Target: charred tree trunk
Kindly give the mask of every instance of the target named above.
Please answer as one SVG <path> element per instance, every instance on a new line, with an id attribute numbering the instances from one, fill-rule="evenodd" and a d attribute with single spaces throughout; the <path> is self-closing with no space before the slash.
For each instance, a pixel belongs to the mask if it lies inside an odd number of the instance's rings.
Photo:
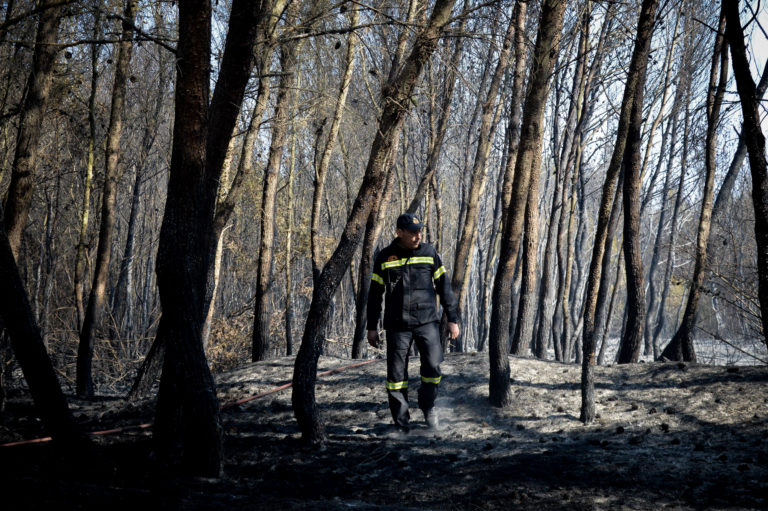
<path id="1" fill-rule="evenodd" d="M 757 255 L 758 295 L 760 299 L 760 312 L 764 337 L 768 331 L 768 170 L 765 158 L 765 137 L 760 126 L 759 106 L 755 90 L 755 84 L 750 73 L 744 43 L 744 33 L 741 27 L 738 2 L 728 2 L 723 0 L 726 19 L 726 33 L 731 50 L 733 73 L 741 102 L 741 112 L 744 119 L 743 133 L 749 153 L 749 164 L 752 175 L 752 199 L 755 209 L 755 237 L 757 241 Z"/>
<path id="2" fill-rule="evenodd" d="M 523 237 L 522 272 L 517 317 L 511 350 L 514 355 L 527 356 L 532 348 L 533 334 L 536 308 L 536 288 L 538 273 L 538 249 L 539 235 L 538 231 L 539 183 L 541 160 L 541 136 L 531 165 L 528 196 L 525 214 L 525 220 Z"/>
<path id="3" fill-rule="evenodd" d="M 155 449 L 160 463 L 175 471 L 216 477 L 220 474 L 222 462 L 222 443 L 214 381 L 207 365 L 201 339 L 208 264 L 212 207 L 215 199 L 216 182 L 208 179 L 205 173 L 209 86 L 211 7 L 208 0 L 192 1 L 179 4 L 179 39 L 177 51 L 177 79 L 173 143 L 168 191 L 157 256 L 157 277 L 163 311 L 157 335 L 167 341 L 157 405 L 154 432 Z"/>
<path id="4" fill-rule="evenodd" d="M 500 254 L 501 240 L 509 211 L 520 139 L 520 126 L 522 114 L 522 106 L 525 95 L 525 76 L 527 57 L 525 26 L 527 14 L 527 2 L 516 2 L 513 12 L 515 27 L 514 50 L 514 67 L 512 73 L 512 87 L 509 99 L 509 115 L 505 149 L 506 157 L 503 171 L 500 176 L 497 203 L 499 214 L 495 216 L 495 227 L 492 242 L 493 254 L 489 259 L 486 270 L 486 279 L 488 290 L 485 294 L 483 307 L 484 313 L 480 318 L 484 323 L 482 331 L 478 341 L 478 351 L 484 351 L 486 342 L 490 335 L 490 317 L 486 318 L 492 310 L 493 288 L 490 284 L 493 280 L 492 275 L 496 273 Z M 509 334 L 503 343 L 508 346 Z M 512 317 L 516 317 L 516 311 L 511 311 Z"/>
<path id="5" fill-rule="evenodd" d="M 662 353 L 661 357 L 674 360 L 696 361 L 693 339 L 699 301 L 706 271 L 706 259 L 708 242 L 710 231 L 714 192 L 714 183 L 716 167 L 717 132 L 722 102 L 728 78 L 728 51 L 724 36 L 725 24 L 725 13 L 721 11 L 719 27 L 714 46 L 707 97 L 707 131 L 705 145 L 705 179 L 700 218 L 698 227 L 694 268 L 684 315 L 680 326 L 672 340 Z"/>
<path id="6" fill-rule="evenodd" d="M 616 141 L 603 188 L 587 284 L 583 314 L 582 368 L 581 387 L 582 398 L 580 420 L 586 423 L 593 422 L 595 415 L 594 373 L 595 357 L 595 313 L 599 284 L 601 280 L 601 267 L 608 230 L 608 223 L 620 167 L 623 159 L 629 130 L 630 118 L 637 90 L 644 86 L 648 58 L 650 50 L 650 41 L 653 30 L 658 0 L 643 0 L 637 31 L 637 35 L 625 87 L 621 108 Z"/>
<path id="7" fill-rule="evenodd" d="M 607 326 L 610 322 L 611 310 L 609 296 L 610 290 L 610 270 L 612 266 L 612 249 L 621 217 L 622 209 L 622 196 L 624 177 L 624 171 L 622 167 L 616 188 L 613 203 L 601 264 L 601 279 L 598 290 L 594 323 L 595 327 L 594 340 L 596 349 L 600 346 L 605 346 L 608 330 Z M 616 276 L 614 280 L 614 291 L 621 269 L 620 259 L 616 267 Z M 621 258 L 622 249 L 617 257 Z"/>
<path id="8" fill-rule="evenodd" d="M 370 288 L 371 274 L 376 253 L 375 248 L 382 231 L 386 207 L 394 186 L 394 173 L 390 172 L 387 176 L 383 194 L 379 203 L 374 205 L 367 220 L 363 242 L 358 281 L 358 291 L 356 295 L 356 324 L 353 345 L 352 358 L 362 358 L 364 349 L 366 345 L 367 319 L 367 301 Z"/>
<path id="9" fill-rule="evenodd" d="M 739 141 L 736 152 L 735 152 L 717 195 L 713 207 L 712 218 L 712 222 L 716 224 L 725 207 L 730 200 L 737 177 L 747 155 L 747 148 L 743 130 L 739 137 Z M 762 101 L 764 95 L 768 87 L 768 61 L 766 61 L 760 80 L 755 93 L 758 102 Z"/>
<path id="10" fill-rule="evenodd" d="M 326 439 L 325 431 L 315 400 L 314 388 L 317 375 L 317 362 L 321 351 L 324 331 L 331 300 L 346 271 L 363 234 L 363 229 L 371 209 L 380 199 L 383 186 L 388 170 L 385 165 L 391 153 L 391 149 L 401 130 L 410 96 L 425 64 L 435 49 L 444 27 L 448 23 L 454 0 L 437 0 L 428 23 L 415 40 L 410 54 L 396 77 L 385 85 L 382 92 L 383 111 L 371 150 L 365 174 L 337 248 L 324 268 L 313 291 L 313 296 L 306 322 L 301 345 L 295 362 L 293 380 L 292 405 L 304 442 L 314 445 L 322 445 Z"/>
<path id="11" fill-rule="evenodd" d="M 4 228 L 0 225 L 0 285 L 4 291 L 0 293 L 0 318 L 9 335 L 12 349 L 20 365 L 39 414 L 48 433 L 61 445 L 69 447 L 80 445 L 85 441 L 69 409 L 34 318 L 12 251 L 10 243 Z"/>
<path id="12" fill-rule="evenodd" d="M 537 190 L 537 186 L 530 184 L 538 181 L 539 167 L 535 164 L 540 161 L 542 139 L 544 130 L 543 121 L 549 81 L 559 44 L 566 2 L 562 0 L 545 0 L 541 10 L 539 26 L 523 113 L 519 146 L 515 165 L 514 178 L 511 188 L 511 200 L 508 204 L 509 212 L 505 214 L 504 231 L 501 243 L 499 266 L 495 277 L 489 341 L 490 375 L 489 386 L 489 396 L 492 406 L 505 407 L 510 404 L 509 379 L 510 372 L 507 350 L 515 262 L 520 245 L 526 208 L 529 201 L 536 203 L 539 197 L 530 197 L 531 190 Z M 528 255 L 535 258 L 535 253 Z"/>
<path id="13" fill-rule="evenodd" d="M 642 175 L 640 152 L 642 140 L 644 87 L 642 79 L 634 93 L 623 162 L 625 174 L 623 188 L 624 225 L 623 230 L 623 248 L 625 263 L 627 294 L 627 324 L 620 343 L 618 358 L 618 363 L 633 363 L 638 361 L 643 344 L 643 331 L 645 324 L 646 307 L 642 255 L 640 244 L 640 198 L 642 186 Z M 647 36 L 649 40 L 653 29 L 651 25 Z M 645 68 L 640 72 L 645 75 Z"/>
<path id="14" fill-rule="evenodd" d="M 173 144 L 168 192 L 157 257 L 157 276 L 163 310 L 157 336 L 167 340 L 158 400 L 154 433 L 158 459 L 173 470 L 195 475 L 216 477 L 220 474 L 222 461 L 221 431 L 218 416 L 218 404 L 213 379 L 206 361 L 202 340 L 205 306 L 209 298 L 208 284 L 214 249 L 214 217 L 217 193 L 223 163 L 253 65 L 253 49 L 261 15 L 260 5 L 246 0 L 234 0 L 219 76 L 209 108 L 211 9 L 210 0 L 198 0 L 179 3 L 179 42 L 177 48 L 177 79 Z"/>

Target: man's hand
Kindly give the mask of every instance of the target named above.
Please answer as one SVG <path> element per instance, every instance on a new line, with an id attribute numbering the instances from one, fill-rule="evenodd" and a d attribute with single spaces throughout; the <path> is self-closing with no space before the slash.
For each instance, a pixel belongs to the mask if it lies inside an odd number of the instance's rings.
<path id="1" fill-rule="evenodd" d="M 457 339 L 459 337 L 460 333 L 459 325 L 457 323 L 449 322 L 448 323 L 448 335 L 451 340 Z"/>
<path id="2" fill-rule="evenodd" d="M 381 341 L 377 330 L 368 330 L 367 333 L 367 338 L 368 342 L 371 346 L 375 348 L 379 348 Z"/>

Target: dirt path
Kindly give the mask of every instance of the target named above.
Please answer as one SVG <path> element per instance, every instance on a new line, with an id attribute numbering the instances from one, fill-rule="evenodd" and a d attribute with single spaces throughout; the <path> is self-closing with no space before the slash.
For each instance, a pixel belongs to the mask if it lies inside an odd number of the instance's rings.
<path id="1" fill-rule="evenodd" d="M 768 367 L 733 368 L 669 364 L 642 364 L 598 368 L 596 378 L 599 419 L 587 427 L 577 420 L 580 400 L 578 367 L 521 358 L 512 359 L 514 405 L 508 410 L 495 410 L 487 405 L 487 355 L 463 354 L 447 357 L 438 405 L 444 427 L 436 433 L 425 429 L 419 410 L 413 412 L 414 429 L 406 438 L 390 438 L 390 419 L 384 387 L 385 364 L 377 362 L 319 378 L 317 390 L 330 439 L 324 451 L 309 450 L 301 446 L 290 406 L 290 389 L 227 410 L 223 414 L 226 460 L 224 477 L 214 481 L 169 480 L 150 471 L 148 431 L 97 439 L 98 462 L 85 468 L 42 445 L 2 450 L 2 494 L 28 495 L 30 506 L 11 509 L 38 509 L 56 503 L 82 509 L 104 506 L 132 509 L 159 501 L 168 509 L 577 509 L 768 509 Z M 283 359 L 250 365 L 218 378 L 222 404 L 256 394 L 290 380 L 293 360 Z M 119 399 L 74 404 L 80 419 L 95 428 L 151 420 L 151 403 L 126 407 Z M 23 421 L 24 400 L 12 401 L 0 432 L 0 438 L 32 434 L 36 424 Z M 322 358 L 320 370 L 346 365 L 354 361 Z M 417 373 L 417 364 L 412 362 L 411 375 Z"/>

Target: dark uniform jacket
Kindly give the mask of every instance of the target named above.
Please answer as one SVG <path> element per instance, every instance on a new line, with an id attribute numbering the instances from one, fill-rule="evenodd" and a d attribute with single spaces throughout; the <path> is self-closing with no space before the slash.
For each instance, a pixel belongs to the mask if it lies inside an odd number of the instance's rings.
<path id="1" fill-rule="evenodd" d="M 384 319 L 383 325 L 385 329 L 405 330 L 431 322 L 439 321 L 438 306 L 436 296 L 440 295 L 440 303 L 445 310 L 449 322 L 458 322 L 457 301 L 453 293 L 440 257 L 437 252 L 430 244 L 422 242 L 418 248 L 413 250 L 400 247 L 395 239 L 391 244 L 382 250 L 376 258 L 373 269 L 367 309 L 368 330 L 376 330 L 381 311 L 382 295 L 386 295 Z"/>

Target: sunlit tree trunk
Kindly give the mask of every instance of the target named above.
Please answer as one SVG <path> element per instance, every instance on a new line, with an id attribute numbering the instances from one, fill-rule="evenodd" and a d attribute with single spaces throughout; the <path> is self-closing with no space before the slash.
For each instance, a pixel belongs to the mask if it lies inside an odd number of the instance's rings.
<path id="1" fill-rule="evenodd" d="M 80 226 L 79 237 L 75 259 L 75 269 L 73 277 L 74 282 L 76 318 L 76 325 L 78 329 L 82 327 L 85 315 L 85 302 L 84 295 L 86 276 L 88 241 L 88 231 L 90 216 L 90 207 L 93 179 L 97 132 L 96 127 L 96 98 L 98 91 L 98 84 L 99 78 L 98 63 L 101 47 L 100 43 L 91 43 L 91 71 L 90 90 L 88 106 L 88 120 L 89 127 L 88 144 L 86 160 L 85 179 L 83 185 L 83 195 L 80 218 Z M 92 36 L 95 41 L 101 40 L 101 10 L 98 6 L 94 11 L 94 21 Z"/>
<path id="2" fill-rule="evenodd" d="M 300 47 L 300 41 L 294 40 L 285 42 L 281 47 L 281 75 L 273 121 L 272 137 L 268 159 L 264 174 L 260 219 L 261 230 L 258 263 L 252 345 L 252 361 L 267 360 L 270 356 L 270 322 L 273 312 L 270 303 L 270 289 L 273 277 L 274 240 L 275 234 L 275 203 L 282 157 L 287 133 L 290 114 L 289 110 L 295 94 L 296 74 L 296 60 Z M 297 12 L 292 16 L 296 20 Z"/>
<path id="3" fill-rule="evenodd" d="M 312 206 L 310 236 L 313 276 L 313 280 L 317 280 L 323 264 L 322 249 L 320 241 L 320 231 L 321 207 L 327 172 L 329 167 L 333 151 L 338 135 L 342 120 L 350 85 L 354 74 L 354 64 L 358 38 L 357 34 L 351 33 L 347 39 L 347 52 L 345 62 L 345 68 L 342 76 L 332 121 L 328 131 L 325 147 L 323 151 L 315 173 L 315 183 Z M 356 26 L 359 18 L 357 9 L 351 9 L 350 14 L 350 26 Z"/>
<path id="4" fill-rule="evenodd" d="M 18 257 L 22 236 L 31 203 L 40 141 L 47 102 L 52 88 L 54 77 L 54 67 L 58 51 L 57 39 L 60 25 L 65 7 L 59 0 L 42 0 L 39 5 L 40 11 L 31 70 L 28 80 L 28 89 L 20 110 L 15 151 L 11 171 L 11 179 L 4 205 L 4 225 L 13 254 Z"/>
<path id="5" fill-rule="evenodd" d="M 115 207 L 119 177 L 119 162 L 121 154 L 121 140 L 124 118 L 124 108 L 132 49 L 131 39 L 133 22 L 136 14 L 137 0 L 128 0 L 125 6 L 120 43 L 118 47 L 112 98 L 110 122 L 107 134 L 105 161 L 104 187 L 102 195 L 101 217 L 94 277 L 80 335 L 77 363 L 76 392 L 81 396 L 93 396 L 92 362 L 96 330 L 100 325 L 103 310 L 106 300 L 107 284 L 111 259 L 113 233 L 116 214 Z"/>
<path id="6" fill-rule="evenodd" d="M 285 354 L 291 357 L 294 353 L 293 324 L 294 318 L 292 262 L 293 246 L 293 234 L 295 229 L 293 208 L 294 200 L 294 192 L 297 156 L 296 151 L 296 143 L 298 126 L 294 126 L 291 139 L 291 144 L 288 173 L 287 192 L 287 201 L 289 205 L 289 210 L 287 213 L 286 242 L 285 251 L 286 256 L 285 261 L 285 313 L 284 317 L 285 321 L 286 350 Z M 297 119 L 298 101 L 299 95 L 297 94 L 294 99 L 293 118 Z M 300 88 L 300 75 L 297 82 L 297 88 Z"/>
<path id="7" fill-rule="evenodd" d="M 499 92 L 513 47 L 513 38 L 515 31 L 515 17 L 512 16 L 504 37 L 497 64 L 486 95 L 482 105 L 481 122 L 479 130 L 477 146 L 471 174 L 471 181 L 469 193 L 466 202 L 466 212 L 459 239 L 457 243 L 452 278 L 452 288 L 456 290 L 458 302 L 458 310 L 463 312 L 465 305 L 468 285 L 477 234 L 477 222 L 480 205 L 480 200 L 485 188 L 488 167 L 487 161 L 497 122 L 496 113 L 499 100 Z"/>

